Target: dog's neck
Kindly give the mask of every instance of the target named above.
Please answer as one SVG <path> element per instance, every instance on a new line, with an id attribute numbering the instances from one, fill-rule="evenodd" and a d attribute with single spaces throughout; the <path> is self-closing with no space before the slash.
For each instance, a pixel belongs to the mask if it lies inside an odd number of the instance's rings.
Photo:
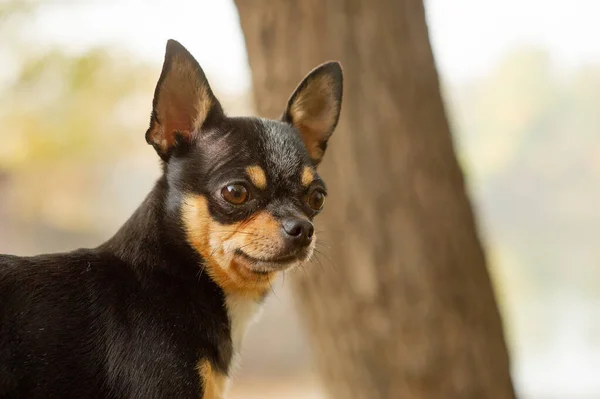
<path id="1" fill-rule="evenodd" d="M 132 267 L 142 280 L 148 275 L 154 272 L 167 273 L 196 281 L 211 292 L 219 292 L 220 288 L 212 280 L 208 274 L 199 272 L 203 258 L 187 244 L 177 210 L 168 208 L 169 203 L 175 204 L 177 199 L 169 198 L 167 179 L 163 176 L 143 202 L 129 219 L 113 237 L 99 248 L 114 254 Z M 264 298 L 256 299 L 243 294 L 225 293 L 223 297 L 231 324 L 231 336 L 234 353 L 239 353 L 245 332 L 259 311 Z"/>
<path id="2" fill-rule="evenodd" d="M 187 245 L 181 226 L 177 221 L 178 214 L 171 214 L 166 205 L 169 193 L 166 178 L 163 176 L 158 180 L 153 189 L 134 213 L 117 232 L 117 233 L 99 248 L 112 253 L 141 273 L 150 272 L 157 270 L 175 274 L 187 271 L 197 271 L 202 259 L 198 254 Z"/>

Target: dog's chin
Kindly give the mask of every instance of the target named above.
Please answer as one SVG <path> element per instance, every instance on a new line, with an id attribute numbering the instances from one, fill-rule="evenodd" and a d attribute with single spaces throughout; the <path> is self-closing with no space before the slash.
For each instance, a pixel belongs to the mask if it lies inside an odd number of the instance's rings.
<path id="1" fill-rule="evenodd" d="M 274 272 L 283 271 L 304 263 L 310 256 L 311 251 L 309 250 L 300 251 L 300 252 L 284 256 L 271 257 L 267 258 L 253 256 L 239 249 L 235 251 L 235 257 L 238 262 L 243 264 L 248 270 L 256 274 L 264 274 L 266 275 Z"/>

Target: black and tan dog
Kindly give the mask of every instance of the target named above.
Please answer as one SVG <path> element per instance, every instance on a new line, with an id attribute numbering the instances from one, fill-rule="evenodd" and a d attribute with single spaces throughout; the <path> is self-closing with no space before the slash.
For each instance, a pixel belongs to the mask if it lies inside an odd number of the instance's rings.
<path id="1" fill-rule="evenodd" d="M 281 121 L 225 115 L 196 60 L 176 40 L 167 43 L 164 66 L 155 91 L 150 126 L 145 137 L 163 160 L 163 174 L 138 210 L 110 240 L 95 249 L 82 249 L 67 253 L 27 257 L 0 255 L 0 398 L 222 398 L 247 325 L 253 318 L 277 273 L 309 260 L 316 242 L 312 221 L 322 208 L 326 189 L 316 170 L 339 117 L 342 92 L 342 72 L 338 62 L 326 63 L 312 71 L 292 94 Z"/>

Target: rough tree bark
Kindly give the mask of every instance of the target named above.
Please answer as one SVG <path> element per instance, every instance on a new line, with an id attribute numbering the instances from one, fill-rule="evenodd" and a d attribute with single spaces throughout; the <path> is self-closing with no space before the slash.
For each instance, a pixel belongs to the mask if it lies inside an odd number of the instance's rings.
<path id="1" fill-rule="evenodd" d="M 462 175 L 453 148 L 428 35 L 422 0 L 300 0 L 294 1 L 236 0 L 248 51 L 258 112 L 264 116 L 279 117 L 289 94 L 307 71 L 322 62 L 337 58 L 344 66 L 345 86 L 341 120 L 320 170 L 331 192 L 319 228 L 326 230 L 319 238 L 330 246 L 322 267 L 313 267 L 306 273 L 296 273 L 295 287 L 300 307 L 312 335 L 317 360 L 326 388 L 333 399 L 452 398 L 514 398 L 502 325 Z"/>

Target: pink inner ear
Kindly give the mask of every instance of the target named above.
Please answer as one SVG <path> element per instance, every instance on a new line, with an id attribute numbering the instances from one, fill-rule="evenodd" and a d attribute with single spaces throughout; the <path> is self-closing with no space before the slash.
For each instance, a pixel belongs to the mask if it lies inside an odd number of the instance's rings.
<path id="1" fill-rule="evenodd" d="M 213 94 L 200 67 L 190 54 L 181 47 L 172 54 L 167 56 L 161 77 L 156 90 L 155 97 L 154 112 L 150 128 L 147 133 L 147 140 L 155 146 L 160 154 L 164 155 L 169 154 L 170 150 L 176 143 L 176 137 L 180 134 L 185 141 L 190 142 L 193 134 L 199 130 L 212 109 L 220 106 Z"/>
<path id="2" fill-rule="evenodd" d="M 163 134 L 168 146 L 172 146 L 175 142 L 176 134 L 180 134 L 188 143 L 190 140 L 191 133 L 194 129 L 194 118 L 192 115 L 196 112 L 190 102 L 185 103 L 183 99 L 174 99 L 165 106 L 164 115 L 165 115 L 163 125 L 164 132 Z"/>
<path id="3" fill-rule="evenodd" d="M 175 139 L 177 135 L 181 136 L 188 142 L 190 141 L 192 122 L 186 111 L 174 104 L 171 104 L 159 113 L 159 119 L 161 124 L 154 123 L 149 133 L 151 141 L 159 146 L 164 153 L 175 144 Z"/>
<path id="4" fill-rule="evenodd" d="M 323 155 L 322 145 L 326 142 L 330 135 L 336 122 L 337 116 L 339 112 L 339 104 L 333 93 L 333 88 L 334 84 L 331 78 L 327 75 L 313 77 L 303 89 L 303 90 L 297 93 L 295 98 L 288 111 L 291 117 L 293 123 L 300 132 L 302 139 L 309 154 L 313 160 L 319 162 Z"/>
<path id="5" fill-rule="evenodd" d="M 181 135 L 187 142 L 191 142 L 191 135 L 194 134 L 203 123 L 214 103 L 208 94 L 208 90 L 194 82 L 186 85 L 178 84 L 171 79 L 167 78 L 161 88 L 155 110 L 160 125 L 154 120 L 149 132 L 149 137 L 153 143 L 157 144 L 164 153 L 168 153 L 169 149 L 175 144 L 175 139 L 177 134 Z"/>

